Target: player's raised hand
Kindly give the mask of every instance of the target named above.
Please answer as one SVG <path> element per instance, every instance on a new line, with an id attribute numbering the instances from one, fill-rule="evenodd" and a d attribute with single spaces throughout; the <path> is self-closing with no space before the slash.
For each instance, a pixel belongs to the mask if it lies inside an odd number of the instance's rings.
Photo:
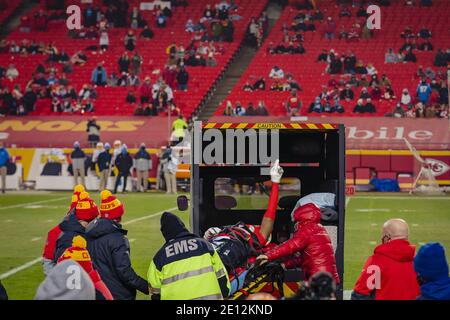
<path id="1" fill-rule="evenodd" d="M 279 160 L 277 159 L 270 169 L 271 181 L 275 183 L 280 183 L 283 173 L 284 172 L 282 168 L 279 164 Z"/>

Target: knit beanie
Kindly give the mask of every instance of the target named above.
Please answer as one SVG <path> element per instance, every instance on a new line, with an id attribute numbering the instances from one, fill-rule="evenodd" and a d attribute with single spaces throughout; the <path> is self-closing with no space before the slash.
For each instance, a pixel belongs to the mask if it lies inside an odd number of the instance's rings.
<path id="1" fill-rule="evenodd" d="M 417 254 L 414 259 L 414 268 L 417 274 L 426 280 L 431 281 L 435 281 L 440 279 L 444 279 L 449 277 L 449 268 L 446 260 L 444 247 L 439 243 L 436 242 L 432 243 L 428 243 L 422 246 L 419 250 Z"/>
<path id="2" fill-rule="evenodd" d="M 124 205 L 108 190 L 103 190 L 101 193 L 101 202 L 100 213 L 102 218 L 105 218 L 113 220 L 120 220 L 122 216 L 124 213 Z"/>
<path id="3" fill-rule="evenodd" d="M 85 191 L 85 189 L 83 185 L 79 184 L 74 187 L 74 191 L 71 199 L 71 203 L 69 211 L 76 207 L 77 204 L 79 199 L 80 194 Z"/>
<path id="4" fill-rule="evenodd" d="M 99 214 L 97 205 L 94 202 L 89 196 L 90 195 L 86 192 L 82 192 L 79 197 L 79 200 L 76 206 L 76 210 L 75 210 L 78 220 L 91 221 L 95 219 L 98 215 Z"/>

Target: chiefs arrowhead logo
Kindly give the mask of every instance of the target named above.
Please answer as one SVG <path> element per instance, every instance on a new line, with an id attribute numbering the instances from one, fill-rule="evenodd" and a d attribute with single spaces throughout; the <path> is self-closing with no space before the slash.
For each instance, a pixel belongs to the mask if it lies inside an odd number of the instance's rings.
<path id="1" fill-rule="evenodd" d="M 442 161 L 428 158 L 424 161 L 431 166 L 432 172 L 434 176 L 439 176 L 445 173 L 450 170 L 450 166 L 446 163 Z"/>

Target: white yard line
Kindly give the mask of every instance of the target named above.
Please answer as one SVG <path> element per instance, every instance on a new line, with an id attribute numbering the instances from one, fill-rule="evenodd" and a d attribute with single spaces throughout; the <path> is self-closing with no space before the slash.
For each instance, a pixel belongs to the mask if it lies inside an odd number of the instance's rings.
<path id="1" fill-rule="evenodd" d="M 30 267 L 39 262 L 41 262 L 42 258 L 43 257 L 39 257 L 35 259 L 15 268 L 10 270 L 6 273 L 0 274 L 0 281 Z M 178 208 L 176 207 L 172 208 L 166 209 L 165 210 L 142 217 L 134 219 L 128 221 L 123 223 L 124 226 L 130 224 L 137 222 L 155 217 L 161 215 L 166 211 L 170 211 L 175 210 Z M 66 198 L 68 197 L 63 197 L 65 198 L 57 199 L 52 200 L 54 201 L 61 200 Z M 0 208 L 0 209 L 4 209 L 5 208 Z M 35 239 L 34 237 L 32 240 Z"/>
<path id="2" fill-rule="evenodd" d="M 0 280 L 6 279 L 6 278 L 28 268 L 41 261 L 42 259 L 43 258 L 39 257 L 20 266 L 10 270 L 8 272 L 1 274 L 0 275 Z"/>
<path id="3" fill-rule="evenodd" d="M 346 197 L 346 201 L 345 205 L 346 209 L 351 199 L 350 197 Z"/>
<path id="4" fill-rule="evenodd" d="M 142 217 L 134 219 L 128 221 L 123 223 L 122 225 L 124 226 L 129 224 L 141 221 L 155 217 L 161 215 L 166 211 L 172 211 L 177 209 L 177 207 L 172 208 L 166 209 L 156 213 Z"/>
<path id="5" fill-rule="evenodd" d="M 28 206 L 33 205 L 46 203 L 60 201 L 64 199 L 68 199 L 67 195 L 66 197 L 62 197 L 48 200 L 44 200 L 35 202 L 19 204 L 15 205 L 0 207 L 0 210 L 4 210 L 8 209 L 19 208 Z"/>
<path id="6" fill-rule="evenodd" d="M 37 237 L 33 238 L 29 241 L 33 242 L 37 241 L 43 238 L 41 237 Z"/>

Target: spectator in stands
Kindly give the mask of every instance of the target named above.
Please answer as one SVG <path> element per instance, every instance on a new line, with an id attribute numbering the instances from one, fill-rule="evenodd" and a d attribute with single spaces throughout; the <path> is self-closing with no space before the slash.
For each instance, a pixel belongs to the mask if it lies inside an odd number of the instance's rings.
<path id="1" fill-rule="evenodd" d="M 35 110 L 35 105 L 37 100 L 37 96 L 35 92 L 33 91 L 31 87 L 27 87 L 25 93 L 23 97 L 23 101 L 24 107 L 27 113 L 31 112 Z"/>
<path id="2" fill-rule="evenodd" d="M 449 99 L 448 93 L 448 89 L 446 84 L 444 80 L 443 82 L 442 80 L 441 85 L 438 91 L 439 95 L 439 104 L 444 105 L 448 105 Z"/>
<path id="3" fill-rule="evenodd" d="M 135 104 L 137 102 L 136 97 L 134 91 L 130 90 L 127 95 L 125 101 L 126 103 L 131 104 Z"/>
<path id="4" fill-rule="evenodd" d="M 105 30 L 100 33 L 99 41 L 100 49 L 104 52 L 108 49 L 109 45 L 109 39 L 108 32 Z"/>
<path id="5" fill-rule="evenodd" d="M 284 77 L 284 72 L 280 67 L 276 66 L 274 66 L 271 70 L 269 74 L 269 78 L 276 79 L 283 79 Z"/>
<path id="6" fill-rule="evenodd" d="M 394 53 L 392 48 L 389 48 L 387 53 L 385 55 L 385 63 L 394 63 L 398 62 L 398 58 L 397 54 Z"/>
<path id="7" fill-rule="evenodd" d="M 118 61 L 119 71 L 120 73 L 124 72 L 128 73 L 130 64 L 130 60 L 127 52 L 124 52 L 121 56 Z"/>
<path id="8" fill-rule="evenodd" d="M 256 109 L 254 107 L 252 102 L 249 102 L 248 106 L 245 113 L 246 116 L 255 116 L 256 114 Z"/>
<path id="9" fill-rule="evenodd" d="M 107 76 L 106 71 L 101 63 L 97 65 L 97 66 L 93 71 L 92 73 L 91 80 L 93 83 L 99 86 L 103 86 L 106 85 L 107 80 Z"/>
<path id="10" fill-rule="evenodd" d="M 434 49 L 434 48 L 430 41 L 428 39 L 426 40 L 422 43 L 418 45 L 418 50 L 423 51 L 433 51 Z"/>
<path id="11" fill-rule="evenodd" d="M 331 56 L 328 67 L 328 72 L 331 74 L 338 74 L 342 73 L 343 64 L 338 54 L 333 55 L 335 56 Z"/>
<path id="12" fill-rule="evenodd" d="M 400 103 L 397 103 L 396 106 L 392 112 L 392 116 L 395 118 L 404 118 L 406 116 L 406 112 L 405 111 L 402 107 Z"/>
<path id="13" fill-rule="evenodd" d="M 19 77 L 19 72 L 15 66 L 16 65 L 10 64 L 7 69 L 5 74 L 6 78 L 11 79 L 9 80 L 14 80 Z"/>
<path id="14" fill-rule="evenodd" d="M 300 98 L 298 97 L 296 89 L 291 91 L 291 96 L 286 103 L 286 110 L 288 115 L 291 116 L 297 116 L 300 114 L 300 110 L 302 106 L 302 102 Z"/>
<path id="15" fill-rule="evenodd" d="M 246 112 L 245 108 L 243 107 L 239 101 L 237 102 L 236 103 L 235 112 L 236 116 L 245 116 Z"/>
<path id="16" fill-rule="evenodd" d="M 207 4 L 205 9 L 203 13 L 203 18 L 210 20 L 214 18 L 215 18 L 216 14 L 216 10 L 213 9 L 210 4 Z"/>
<path id="17" fill-rule="evenodd" d="M 336 24 L 332 18 L 333 17 L 328 17 L 326 23 L 325 21 L 324 33 L 324 37 L 329 40 L 331 40 L 335 38 L 336 26 Z"/>
<path id="18" fill-rule="evenodd" d="M 402 94 L 400 102 L 402 106 L 407 106 L 409 110 L 410 109 L 412 108 L 412 97 L 411 97 L 407 88 L 404 88 L 402 92 Z"/>
<path id="19" fill-rule="evenodd" d="M 436 77 L 436 73 L 430 68 L 432 67 L 427 67 L 425 71 L 425 77 L 431 80 L 434 80 Z"/>
<path id="20" fill-rule="evenodd" d="M 431 31 L 429 31 L 425 26 L 423 27 L 422 28 L 417 35 L 419 37 L 423 39 L 428 39 L 432 37 L 432 35 Z"/>
<path id="21" fill-rule="evenodd" d="M 420 6 L 425 7 L 431 7 L 432 5 L 432 0 L 420 0 Z"/>
<path id="22" fill-rule="evenodd" d="M 382 97 L 384 100 L 388 100 L 390 101 L 396 99 L 396 98 L 395 94 L 390 84 L 385 87 L 385 90 Z"/>
<path id="23" fill-rule="evenodd" d="M 143 61 L 142 57 L 141 57 L 137 51 L 135 51 L 134 55 L 131 57 L 130 62 L 131 69 L 131 73 L 135 73 L 133 74 L 138 75 L 141 73 L 141 68 Z"/>
<path id="24" fill-rule="evenodd" d="M 341 90 L 339 98 L 342 100 L 344 100 L 349 101 L 354 99 L 354 93 L 352 89 L 350 84 L 346 84 L 345 89 Z"/>
<path id="25" fill-rule="evenodd" d="M 328 61 L 328 57 L 329 57 L 328 53 L 326 49 L 323 49 L 321 55 L 320 53 L 317 59 L 317 62 L 325 61 L 326 62 Z"/>
<path id="26" fill-rule="evenodd" d="M 364 113 L 364 108 L 363 99 L 358 99 L 357 103 L 353 110 L 353 113 Z"/>
<path id="27" fill-rule="evenodd" d="M 253 90 L 253 88 L 248 81 L 244 84 L 244 85 L 242 89 L 244 91 L 248 92 L 252 92 Z"/>
<path id="28" fill-rule="evenodd" d="M 159 28 L 165 28 L 166 26 L 167 18 L 164 13 L 164 12 L 160 10 L 156 15 L 156 26 Z"/>
<path id="29" fill-rule="evenodd" d="M 438 49 L 438 50 L 434 59 L 434 66 L 439 67 L 443 67 L 447 66 L 448 61 L 448 57 L 446 55 L 442 50 L 443 49 Z"/>
<path id="30" fill-rule="evenodd" d="M 146 39 L 150 39 L 154 37 L 154 32 L 152 31 L 148 25 L 145 25 L 143 29 L 140 34 L 140 37 Z"/>
<path id="31" fill-rule="evenodd" d="M 363 113 L 376 113 L 376 108 L 374 104 L 372 103 L 372 99 L 370 98 L 369 97 L 366 101 L 366 103 L 363 108 Z"/>
<path id="32" fill-rule="evenodd" d="M 36 14 L 34 17 L 34 25 L 37 31 L 46 31 L 47 28 L 48 18 L 44 10 L 42 9 L 40 9 Z"/>
<path id="33" fill-rule="evenodd" d="M 406 62 L 415 62 L 413 63 L 417 62 L 417 58 L 413 51 L 412 50 L 408 50 L 404 53 L 404 57 L 403 61 Z"/>
<path id="34" fill-rule="evenodd" d="M 323 105 L 322 104 L 321 99 L 320 97 L 316 97 L 314 101 L 314 102 L 311 103 L 309 109 L 308 108 L 308 113 L 312 113 L 313 112 L 318 113 L 322 113 L 324 109 Z"/>
<path id="35" fill-rule="evenodd" d="M 152 87 L 150 83 L 150 77 L 146 76 L 148 77 L 145 77 L 144 81 L 140 88 L 140 101 L 142 104 L 147 103 L 149 103 L 152 97 Z"/>
<path id="36" fill-rule="evenodd" d="M 264 91 L 266 89 L 266 85 L 264 77 L 260 77 L 253 85 L 253 89 L 254 91 L 257 90 L 262 90 Z"/>
<path id="37" fill-rule="evenodd" d="M 416 299 L 420 292 L 413 266 L 413 262 L 415 250 L 415 246 L 410 245 L 408 241 L 409 232 L 407 223 L 401 219 L 390 219 L 383 225 L 382 244 L 376 247 L 373 255 L 369 257 L 365 264 L 352 293 L 352 299 L 359 300 L 409 300 Z M 381 276 L 375 286 L 370 287 L 371 280 L 368 278 L 374 273 L 369 271 L 369 267 L 374 265 L 378 266 Z"/>
<path id="38" fill-rule="evenodd" d="M 186 91 L 188 88 L 189 74 L 186 69 L 187 68 L 181 67 L 178 72 L 176 77 L 178 85 L 178 89 L 184 91 Z"/>
<path id="39" fill-rule="evenodd" d="M 82 51 L 78 51 L 71 57 L 70 62 L 75 65 L 80 65 L 80 66 L 84 65 L 87 61 L 87 59 L 86 55 L 84 55 Z"/>
<path id="40" fill-rule="evenodd" d="M 97 123 L 95 118 L 92 118 L 88 121 L 86 131 L 88 134 L 88 141 L 92 147 L 96 146 L 97 143 L 100 142 L 100 132 L 101 128 Z M 90 100 L 90 98 L 87 98 L 83 100 Z"/>
<path id="41" fill-rule="evenodd" d="M 130 29 L 124 38 L 124 43 L 126 50 L 130 51 L 134 51 L 136 46 L 136 36 L 135 36 L 133 31 L 131 30 Z"/>
<path id="42" fill-rule="evenodd" d="M 269 114 L 267 109 L 263 101 L 259 101 L 258 104 L 258 105 L 255 111 L 255 115 L 260 116 L 268 116 Z"/>
<path id="43" fill-rule="evenodd" d="M 360 97 L 358 98 L 362 99 L 366 99 L 371 98 L 371 96 L 367 88 L 368 87 L 363 87 L 361 90 Z"/>
<path id="44" fill-rule="evenodd" d="M 197 30 L 196 29 L 192 19 L 188 19 L 187 23 L 185 25 L 185 31 L 191 33 L 192 33 Z"/>
<path id="45" fill-rule="evenodd" d="M 426 81 L 424 78 L 419 84 L 416 91 L 416 95 L 419 101 L 421 102 L 425 105 L 428 103 L 432 90 L 430 86 Z"/>
<path id="46" fill-rule="evenodd" d="M 371 75 L 375 75 L 379 72 L 377 70 L 372 63 L 369 63 L 366 68 L 367 72 L 368 75 L 373 76 Z"/>
<path id="47" fill-rule="evenodd" d="M 414 259 L 414 269 L 417 274 L 417 278 L 420 286 L 420 296 L 417 297 L 418 300 L 450 300 L 450 286 L 449 269 L 445 254 L 445 248 L 439 243 L 435 242 L 433 243 L 427 243 L 420 248 Z"/>
<path id="48" fill-rule="evenodd" d="M 236 114 L 235 115 L 235 110 L 233 108 L 231 101 L 227 101 L 226 106 L 223 113 L 224 116 L 235 116 Z"/>
<path id="49" fill-rule="evenodd" d="M 356 63 L 357 61 L 355 56 L 354 53 L 350 52 L 342 58 L 345 58 L 343 59 L 344 73 L 347 74 L 353 74 L 357 71 L 355 69 Z"/>

